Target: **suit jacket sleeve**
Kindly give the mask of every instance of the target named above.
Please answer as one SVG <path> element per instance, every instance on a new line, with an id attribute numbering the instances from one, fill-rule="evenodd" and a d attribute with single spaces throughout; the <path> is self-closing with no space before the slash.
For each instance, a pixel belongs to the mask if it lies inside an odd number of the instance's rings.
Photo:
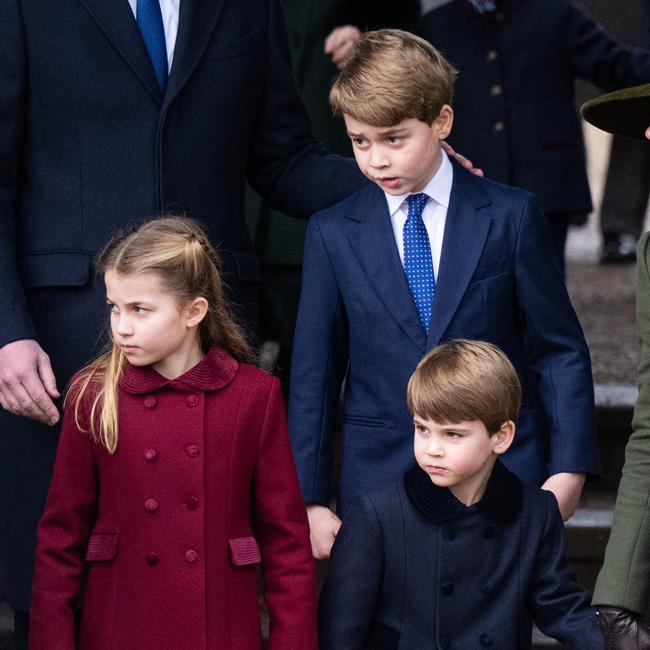
<path id="1" fill-rule="evenodd" d="M 75 421 L 73 406 L 66 410 L 59 441 L 53 476 L 44 513 L 38 528 L 38 538 L 30 614 L 30 650 L 76 650 L 74 614 L 81 589 L 85 557 L 89 536 L 96 517 L 98 493 L 97 472 L 92 448 L 94 444 L 88 433 L 80 430 Z"/>
<path id="2" fill-rule="evenodd" d="M 283 16 L 277 0 L 271 0 L 267 44 L 266 70 L 260 81 L 265 87 L 263 98 L 259 103 L 257 119 L 249 140 L 248 177 L 253 189 L 269 200 L 271 206 L 292 216 L 305 218 L 316 212 L 339 202 L 365 185 L 366 181 L 353 160 L 328 154 L 324 148 L 313 140 L 309 119 L 297 92 L 293 78 Z"/>
<path id="3" fill-rule="evenodd" d="M 269 650 L 282 650 L 289 648 L 316 650 L 316 617 L 315 566 L 312 558 L 306 510 L 301 497 L 290 446 L 279 382 L 273 379 L 257 453 L 254 487 L 254 516 L 256 535 L 260 541 L 266 601 L 270 617 Z"/>
<path id="4" fill-rule="evenodd" d="M 20 172 L 21 145 L 24 137 L 24 120 L 26 85 L 26 51 L 22 21 L 16 0 L 9 0 L 0 5 L 0 102 L 0 295 L 3 304 L 10 308 L 3 309 L 0 319 L 0 346 L 19 339 L 36 338 L 35 330 L 28 313 L 23 288 L 18 275 L 16 260 L 16 207 L 21 183 Z"/>
<path id="5" fill-rule="evenodd" d="M 318 214 L 310 221 L 307 232 L 303 265 L 303 279 L 293 347 L 289 409 L 289 428 L 304 501 L 328 506 L 330 474 L 332 461 L 332 437 L 342 381 L 347 367 L 347 321 L 333 265 L 327 250 L 321 229 Z"/>
<path id="6" fill-rule="evenodd" d="M 579 323 L 570 301 L 562 275 L 557 264 L 544 217 L 535 199 L 531 196 L 524 207 L 516 247 L 516 269 L 517 295 L 529 362 L 536 382 L 550 431 L 548 443 L 548 470 L 550 475 L 562 472 L 598 473 L 598 454 L 595 428 L 593 384 L 589 352 Z"/>
<path id="7" fill-rule="evenodd" d="M 338 533 L 331 553 L 328 575 L 320 596 L 319 609 L 319 649 L 324 650 L 357 650 L 364 647 L 373 619 L 374 608 L 380 590 L 383 571 L 383 548 L 381 528 L 374 505 L 366 495 L 355 498 Z"/>
<path id="8" fill-rule="evenodd" d="M 608 36 L 604 30 L 572 2 L 565 1 L 566 9 L 566 45 L 574 70 L 577 75 L 588 79 L 606 91 L 650 82 L 650 50 L 643 48 L 630 48 L 619 45 Z"/>
<path id="9" fill-rule="evenodd" d="M 638 382 L 639 391 L 632 422 L 633 432 L 627 444 L 624 464 L 615 507 L 613 525 L 605 556 L 604 563 L 598 578 L 594 595 L 594 603 L 621 607 L 644 616 L 650 613 L 650 531 L 650 301 L 650 233 L 645 233 L 639 243 L 637 254 L 637 322 L 641 352 Z"/>

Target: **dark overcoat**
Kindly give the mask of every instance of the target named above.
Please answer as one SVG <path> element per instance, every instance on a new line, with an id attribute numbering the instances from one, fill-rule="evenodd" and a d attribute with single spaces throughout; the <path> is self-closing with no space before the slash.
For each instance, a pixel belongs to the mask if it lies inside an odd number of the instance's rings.
<path id="1" fill-rule="evenodd" d="M 543 631 L 574 650 L 601 650 L 604 644 L 588 594 L 578 587 L 564 555 L 564 529 L 554 495 L 523 483 L 497 463 L 482 500 L 466 508 L 447 488 L 439 488 L 417 465 L 402 479 L 359 497 L 348 512 L 332 549 L 329 574 L 321 595 L 319 611 L 319 646 L 321 650 L 470 650 L 488 648 L 503 650 L 531 649 L 530 624 L 531 617 Z"/>
<path id="2" fill-rule="evenodd" d="M 311 139 L 308 120 L 294 88 L 282 16 L 277 0 L 182 0 L 173 63 L 165 93 L 161 94 L 139 31 L 127 0 L 8 0 L 0 3 L 0 300 L 0 346 L 19 339 L 36 338 L 50 358 L 61 390 L 73 373 L 95 356 L 104 323 L 103 295 L 93 287 L 91 261 L 113 232 L 169 209 L 202 220 L 223 258 L 223 274 L 230 293 L 249 320 L 254 319 L 258 263 L 243 218 L 244 177 L 276 206 L 292 214 L 306 216 L 349 195 L 364 182 L 353 162 L 327 156 Z M 28 607 L 36 523 L 42 511 L 56 446 L 57 431 L 1 412 L 0 416 L 0 549 L 7 562 L 11 603 L 22 610 Z"/>
<path id="3" fill-rule="evenodd" d="M 261 563 L 270 620 L 269 647 L 275 650 L 316 650 L 314 569 L 306 515 L 293 464 L 278 381 L 256 369 L 239 364 L 221 350 L 212 350 L 199 364 L 175 380 L 168 380 L 149 368 L 127 366 L 119 388 L 119 443 L 113 456 L 76 425 L 73 408 L 66 411 L 51 488 L 40 527 L 30 622 L 30 649 L 55 650 L 134 648 L 157 650 L 261 650 L 262 643 L 256 566 Z M 74 636 L 74 607 L 82 587 L 84 571 L 88 572 L 78 646 Z M 88 423 L 88 398 L 80 410 L 80 423 Z"/>

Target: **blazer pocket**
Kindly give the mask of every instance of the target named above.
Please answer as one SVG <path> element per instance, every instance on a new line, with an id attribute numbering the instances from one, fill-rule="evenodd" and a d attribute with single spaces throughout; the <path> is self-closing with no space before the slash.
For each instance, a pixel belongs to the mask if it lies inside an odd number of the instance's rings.
<path id="1" fill-rule="evenodd" d="M 258 543 L 254 537 L 250 536 L 246 537 L 234 538 L 229 539 L 230 554 L 231 562 L 236 566 L 241 566 L 259 564 L 261 561 L 261 555 Z"/>
<path id="2" fill-rule="evenodd" d="M 360 426 L 384 428 L 390 426 L 386 420 L 369 416 L 356 415 L 352 414 L 346 414 L 344 417 L 344 423 L 346 423 Z"/>
<path id="3" fill-rule="evenodd" d="M 91 534 L 88 544 L 85 561 L 94 562 L 105 562 L 113 560 L 117 556 L 119 537 L 118 533 L 109 533 L 100 532 Z"/>
<path id="4" fill-rule="evenodd" d="M 400 638 L 400 632 L 395 628 L 379 623 L 374 623 L 370 629 L 364 645 L 364 650 L 397 650 Z"/>
<path id="5" fill-rule="evenodd" d="M 260 32 L 257 30 L 253 32 L 235 40 L 228 44 L 218 42 L 210 44 L 206 49 L 203 58 L 204 61 L 210 61 L 221 60 L 236 57 L 251 51 L 258 41 Z"/>
<path id="6" fill-rule="evenodd" d="M 91 269 L 91 258 L 89 254 L 69 252 L 44 252 L 27 254 L 19 257 L 17 261 L 18 269 L 22 283 L 25 288 L 70 286 L 85 286 L 89 281 Z"/>

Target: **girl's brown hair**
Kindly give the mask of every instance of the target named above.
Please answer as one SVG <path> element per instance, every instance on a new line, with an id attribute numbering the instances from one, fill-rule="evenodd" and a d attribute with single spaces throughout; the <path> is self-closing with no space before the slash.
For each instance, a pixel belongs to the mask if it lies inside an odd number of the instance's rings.
<path id="1" fill-rule="evenodd" d="M 220 275 L 220 260 L 201 225 L 192 219 L 181 217 L 162 217 L 145 223 L 133 230 L 119 234 L 110 241 L 99 255 L 96 264 L 98 273 L 104 274 L 111 269 L 122 275 L 135 275 L 145 273 L 155 273 L 159 276 L 163 289 L 171 293 L 183 304 L 197 297 L 206 298 L 208 311 L 198 328 L 200 344 L 205 353 L 212 347 L 220 347 L 237 360 L 245 363 L 252 359 L 252 353 L 243 331 L 236 323 L 224 296 L 223 285 Z M 86 367 L 75 379 L 71 385 L 66 401 L 72 396 L 76 423 L 81 428 L 79 408 L 84 394 L 92 388 L 92 404 L 87 425 L 90 433 L 113 454 L 118 444 L 118 385 L 127 360 L 120 347 L 113 342 L 109 350 Z"/>

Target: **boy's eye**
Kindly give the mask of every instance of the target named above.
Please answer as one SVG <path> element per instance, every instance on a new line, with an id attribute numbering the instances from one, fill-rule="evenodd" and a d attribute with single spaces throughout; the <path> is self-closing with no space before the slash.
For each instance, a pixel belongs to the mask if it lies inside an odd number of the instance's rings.
<path id="1" fill-rule="evenodd" d="M 134 306 L 133 309 L 134 313 L 143 313 L 146 311 L 143 307 L 139 306 Z"/>
<path id="2" fill-rule="evenodd" d="M 397 136 L 390 136 L 388 139 L 389 144 L 394 145 L 400 144 L 402 140 L 402 138 Z"/>
<path id="3" fill-rule="evenodd" d="M 107 305 L 107 309 L 112 313 L 116 312 L 117 308 L 115 304 L 108 302 L 105 304 Z"/>
<path id="4" fill-rule="evenodd" d="M 352 138 L 352 141 L 354 145 L 358 147 L 362 147 L 366 145 L 368 141 L 363 138 Z"/>
<path id="5" fill-rule="evenodd" d="M 460 438 L 462 437 L 460 433 L 453 431 L 448 431 L 447 433 L 447 437 L 454 438 Z"/>

